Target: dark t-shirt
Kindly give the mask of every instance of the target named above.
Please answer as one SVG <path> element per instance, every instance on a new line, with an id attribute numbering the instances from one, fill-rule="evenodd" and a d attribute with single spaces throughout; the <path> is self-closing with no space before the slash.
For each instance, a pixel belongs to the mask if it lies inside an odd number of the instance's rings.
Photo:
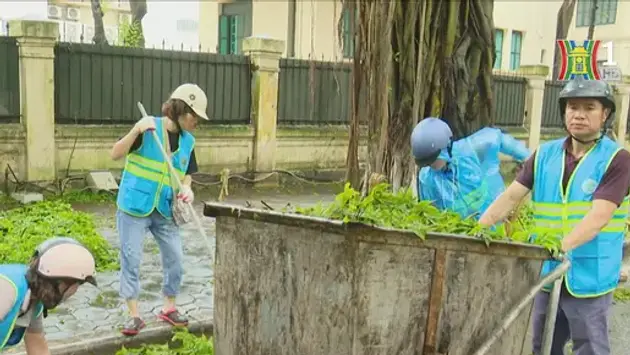
<path id="1" fill-rule="evenodd" d="M 197 163 L 194 148 L 190 155 L 188 167 L 186 175 L 191 175 L 198 172 L 198 167 Z M 171 153 L 177 150 L 179 146 L 179 133 L 175 132 L 170 132 L 169 130 L 168 134 Z M 143 135 L 139 135 L 134 142 L 130 148 L 130 152 L 138 150 L 142 144 L 143 140 Z"/>
<path id="2" fill-rule="evenodd" d="M 623 149 L 616 154 L 604 175 L 593 195 L 593 200 L 601 199 L 609 201 L 619 206 L 630 191 L 630 151 Z M 518 182 L 531 190 L 534 184 L 534 170 L 536 151 L 526 161 L 516 178 Z M 570 152 L 571 144 L 571 139 L 567 139 L 564 144 L 564 148 L 567 153 L 565 156 L 565 168 L 563 178 L 563 189 L 566 189 L 570 177 L 580 160 L 575 158 Z"/>

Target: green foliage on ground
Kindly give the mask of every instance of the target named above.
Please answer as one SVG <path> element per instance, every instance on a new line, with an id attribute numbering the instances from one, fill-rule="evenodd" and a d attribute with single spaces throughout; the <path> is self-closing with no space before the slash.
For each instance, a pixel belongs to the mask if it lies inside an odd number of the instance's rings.
<path id="1" fill-rule="evenodd" d="M 619 287 L 614 291 L 613 296 L 614 300 L 618 302 L 625 302 L 623 303 L 630 301 L 630 289 L 622 287 Z"/>
<path id="2" fill-rule="evenodd" d="M 213 355 L 214 351 L 212 338 L 208 339 L 205 335 L 197 336 L 188 332 L 184 329 L 175 332 L 171 340 L 172 344 L 161 344 L 157 345 L 153 344 L 147 344 L 140 348 L 127 349 L 124 346 L 121 350 L 117 351 L 115 355 L 201 355 Z"/>
<path id="3" fill-rule="evenodd" d="M 391 193 L 389 185 L 383 183 L 375 186 L 369 194 L 362 198 L 360 193 L 346 184 L 343 192 L 337 195 L 333 203 L 326 205 L 320 203 L 312 207 L 304 208 L 296 207 L 294 212 L 305 215 L 341 220 L 345 223 L 354 222 L 412 231 L 423 239 L 428 232 L 448 233 L 472 236 L 478 236 L 488 243 L 494 240 L 508 240 L 529 243 L 532 225 L 531 218 L 531 212 L 528 207 L 522 208 L 517 223 L 513 224 L 515 232 L 509 238 L 503 232 L 490 230 L 481 226 L 474 218 L 462 218 L 456 213 L 449 211 L 440 211 L 428 201 L 417 201 L 409 189 L 402 190 L 397 193 Z M 540 235 L 531 243 L 543 246 L 554 253 L 559 249 L 560 239 L 554 236 Z"/>
<path id="4" fill-rule="evenodd" d="M 45 200 L 62 201 L 69 203 L 88 203 L 92 204 L 109 203 L 113 203 L 116 199 L 116 194 L 106 191 L 95 193 L 89 190 L 71 190 L 58 195 L 47 196 Z"/>
<path id="5" fill-rule="evenodd" d="M 79 241 L 94 254 L 98 271 L 109 271 L 118 269 L 118 258 L 117 251 L 98 232 L 93 218 L 90 214 L 73 210 L 70 204 L 61 200 L 53 200 L 34 203 L 0 212 L 0 263 L 28 263 L 37 245 L 52 237 L 60 236 L 73 238 Z"/>

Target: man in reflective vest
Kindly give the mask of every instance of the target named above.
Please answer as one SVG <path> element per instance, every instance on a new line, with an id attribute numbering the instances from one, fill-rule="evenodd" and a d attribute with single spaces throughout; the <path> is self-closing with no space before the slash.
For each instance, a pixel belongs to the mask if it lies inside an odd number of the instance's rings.
<path id="1" fill-rule="evenodd" d="M 608 334 L 608 312 L 612 303 L 612 292 L 617 286 L 621 267 L 623 242 L 626 229 L 625 223 L 628 213 L 628 195 L 630 187 L 630 153 L 604 135 L 615 111 L 615 103 L 612 88 L 604 81 L 573 80 L 566 84 L 559 96 L 559 105 L 569 136 L 542 144 L 526 162 L 518 177 L 488 209 L 480 220 L 481 225 L 490 226 L 504 219 L 509 211 L 531 191 L 536 229 L 534 238 L 544 235 L 561 237 L 561 250 L 571 262 L 571 268 L 564 277 L 552 346 L 552 355 L 564 354 L 563 349 L 568 340 L 572 339 L 574 355 L 611 355 Z M 535 354 L 540 354 L 543 331 L 550 286 L 536 296 L 533 314 L 533 349 Z M 559 263 L 554 261 L 544 261 L 542 275 L 549 274 Z"/>

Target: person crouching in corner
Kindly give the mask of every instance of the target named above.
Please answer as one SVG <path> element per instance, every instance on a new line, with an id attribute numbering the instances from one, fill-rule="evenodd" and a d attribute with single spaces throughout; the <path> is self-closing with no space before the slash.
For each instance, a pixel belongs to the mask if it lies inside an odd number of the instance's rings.
<path id="1" fill-rule="evenodd" d="M 65 237 L 57 237 L 46 240 L 36 248 L 29 264 L 6 264 L 0 265 L 0 353 L 18 345 L 23 341 L 27 355 L 50 355 L 49 347 L 45 337 L 43 319 L 47 317 L 47 312 L 53 310 L 73 296 L 81 285 L 87 283 L 97 286 L 95 275 L 96 266 L 94 257 L 91 252 L 80 243 L 73 239 Z"/>
<path id="2" fill-rule="evenodd" d="M 121 274 L 120 279 L 120 295 L 126 302 L 130 317 L 121 331 L 125 335 L 135 335 L 146 326 L 138 310 L 138 298 L 140 291 L 139 275 L 144 237 L 147 231 L 151 232 L 159 247 L 163 270 L 163 285 L 164 305 L 158 317 L 174 326 L 187 326 L 188 322 L 187 318 L 177 310 L 175 300 L 180 291 L 183 272 L 182 262 L 183 252 L 179 229 L 172 217 L 172 204 L 174 198 L 181 199 L 185 202 L 192 203 L 194 195 L 191 189 L 191 174 L 198 172 L 194 149 L 195 139 L 191 133 L 196 128 L 199 118 L 209 120 L 206 114 L 207 98 L 203 90 L 194 84 L 184 84 L 176 88 L 162 108 L 162 117 L 144 117 L 134 125 L 128 134 L 115 143 L 111 153 L 112 159 L 118 160 L 126 156 L 126 162 L 121 181 L 117 201 L 117 228 L 120 239 Z M 173 191 L 177 186 L 171 178 L 164 156 L 153 135 L 153 129 L 157 134 L 163 147 L 169 154 L 173 167 L 177 170 L 183 186 L 182 191 Z"/>

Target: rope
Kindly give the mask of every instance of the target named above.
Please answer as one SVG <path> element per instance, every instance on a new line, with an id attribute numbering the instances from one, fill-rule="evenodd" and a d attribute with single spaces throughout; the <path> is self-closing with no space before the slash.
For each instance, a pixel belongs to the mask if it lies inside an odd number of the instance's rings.
<path id="1" fill-rule="evenodd" d="M 307 184 L 316 185 L 338 183 L 342 183 L 346 180 L 324 180 L 308 178 L 286 170 L 274 170 L 270 172 L 264 172 L 262 176 L 252 179 L 239 174 L 230 174 L 230 170 L 226 168 L 223 168 L 218 176 L 219 181 L 210 183 L 206 183 L 193 179 L 193 183 L 205 187 L 221 185 L 221 188 L 218 200 L 223 201 L 225 197 L 229 195 L 229 179 L 237 179 L 251 183 L 258 183 L 277 175 L 283 174 L 291 176 L 297 180 Z M 199 173 L 195 173 L 196 176 L 208 176 L 217 177 L 217 175 Z"/>

